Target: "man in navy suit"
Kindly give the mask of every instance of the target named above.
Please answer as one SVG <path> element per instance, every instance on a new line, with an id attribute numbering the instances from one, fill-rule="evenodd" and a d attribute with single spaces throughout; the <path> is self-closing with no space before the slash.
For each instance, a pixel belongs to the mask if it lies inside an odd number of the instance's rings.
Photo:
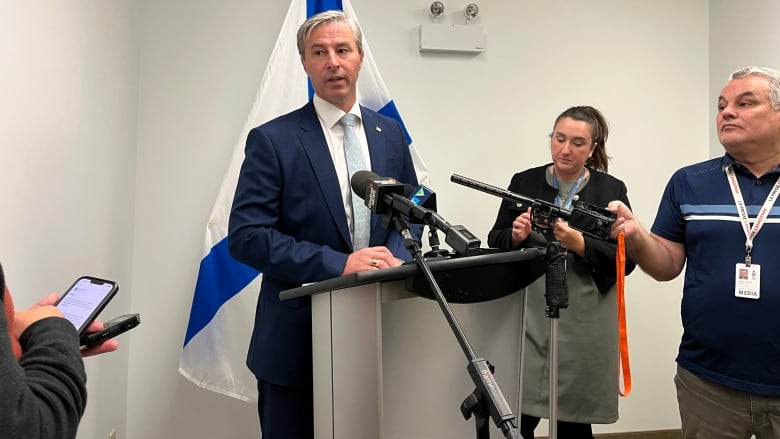
<path id="1" fill-rule="evenodd" d="M 398 122 L 357 104 L 356 84 L 363 59 L 362 33 L 357 24 L 339 11 L 329 11 L 311 17 L 298 29 L 297 44 L 303 67 L 310 79 L 315 92 L 313 99 L 301 108 L 270 121 L 250 131 L 229 221 L 229 246 L 232 257 L 264 273 L 247 363 L 258 380 L 260 425 L 264 439 L 313 438 L 313 412 L 311 338 L 311 304 L 309 296 L 281 302 L 278 292 L 302 285 L 356 272 L 397 266 L 411 257 L 399 233 L 382 227 L 379 217 L 372 214 L 369 245 L 364 248 L 353 248 L 351 233 L 352 218 L 351 191 L 343 144 L 344 130 L 338 122 L 346 112 L 359 117 L 355 129 L 366 163 L 375 174 L 412 185 L 417 181 L 407 141 Z"/>

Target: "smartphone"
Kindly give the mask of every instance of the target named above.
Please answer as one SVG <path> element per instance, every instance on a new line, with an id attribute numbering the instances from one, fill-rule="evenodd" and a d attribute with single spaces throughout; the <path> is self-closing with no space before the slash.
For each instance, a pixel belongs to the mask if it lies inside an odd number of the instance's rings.
<path id="1" fill-rule="evenodd" d="M 88 333 L 84 334 L 81 338 L 81 346 L 87 348 L 95 346 L 107 340 L 132 329 L 140 324 L 140 314 L 137 313 L 133 314 L 126 314 L 113 319 L 104 323 L 104 328 L 100 331 Z"/>
<path id="2" fill-rule="evenodd" d="M 118 284 L 115 282 L 90 276 L 82 276 L 76 280 L 73 284 L 58 301 L 56 306 L 64 315 L 64 317 L 72 323 L 80 336 L 84 335 L 87 328 L 115 295 L 118 290 Z"/>

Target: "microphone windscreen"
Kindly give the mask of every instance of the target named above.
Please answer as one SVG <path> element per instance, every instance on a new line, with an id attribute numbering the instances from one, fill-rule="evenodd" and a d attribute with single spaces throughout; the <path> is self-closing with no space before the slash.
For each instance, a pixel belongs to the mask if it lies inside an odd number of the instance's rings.
<path id="1" fill-rule="evenodd" d="M 372 180 L 377 180 L 382 179 L 378 175 L 370 171 L 366 170 L 361 170 L 354 173 L 351 178 L 350 182 L 353 193 L 354 193 L 363 198 L 367 190 L 369 185 Z"/>

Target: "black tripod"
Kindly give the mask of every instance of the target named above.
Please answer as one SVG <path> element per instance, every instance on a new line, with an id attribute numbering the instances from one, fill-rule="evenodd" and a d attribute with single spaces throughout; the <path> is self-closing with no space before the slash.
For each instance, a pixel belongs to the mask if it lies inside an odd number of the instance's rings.
<path id="1" fill-rule="evenodd" d="M 419 245 L 414 239 L 404 218 L 398 215 L 392 214 L 391 220 L 394 226 L 401 234 L 404 239 L 404 245 L 412 255 L 418 267 L 423 273 L 435 297 L 469 362 L 467 368 L 476 388 L 462 403 L 460 409 L 466 420 L 473 415 L 475 419 L 477 439 L 489 439 L 490 435 L 488 417 L 492 417 L 496 425 L 504 434 L 507 439 L 520 439 L 511 409 L 503 396 L 493 375 L 494 368 L 484 359 L 476 356 L 443 294 L 423 256 Z"/>
<path id="2" fill-rule="evenodd" d="M 558 326 L 559 310 L 568 307 L 569 296 L 566 275 L 566 250 L 554 236 L 552 227 L 559 218 L 567 221 L 570 227 L 594 238 L 614 242 L 611 236 L 611 228 L 617 219 L 614 214 L 603 208 L 580 202 L 576 202 L 571 210 L 559 206 L 550 202 L 531 198 L 465 177 L 453 173 L 450 181 L 500 197 L 521 211 L 531 208 L 531 221 L 533 230 L 541 233 L 545 236 L 547 250 L 546 257 L 546 303 L 545 316 L 551 319 L 550 346 L 550 439 L 557 439 L 557 382 L 558 360 Z"/>

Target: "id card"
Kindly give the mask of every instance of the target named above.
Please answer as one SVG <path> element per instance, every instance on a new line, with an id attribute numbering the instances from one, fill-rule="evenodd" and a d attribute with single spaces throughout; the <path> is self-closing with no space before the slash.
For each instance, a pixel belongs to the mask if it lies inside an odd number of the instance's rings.
<path id="1" fill-rule="evenodd" d="M 760 299 L 760 265 L 752 264 L 749 266 L 743 263 L 737 263 L 735 271 L 735 296 L 740 298 L 755 299 Z"/>

